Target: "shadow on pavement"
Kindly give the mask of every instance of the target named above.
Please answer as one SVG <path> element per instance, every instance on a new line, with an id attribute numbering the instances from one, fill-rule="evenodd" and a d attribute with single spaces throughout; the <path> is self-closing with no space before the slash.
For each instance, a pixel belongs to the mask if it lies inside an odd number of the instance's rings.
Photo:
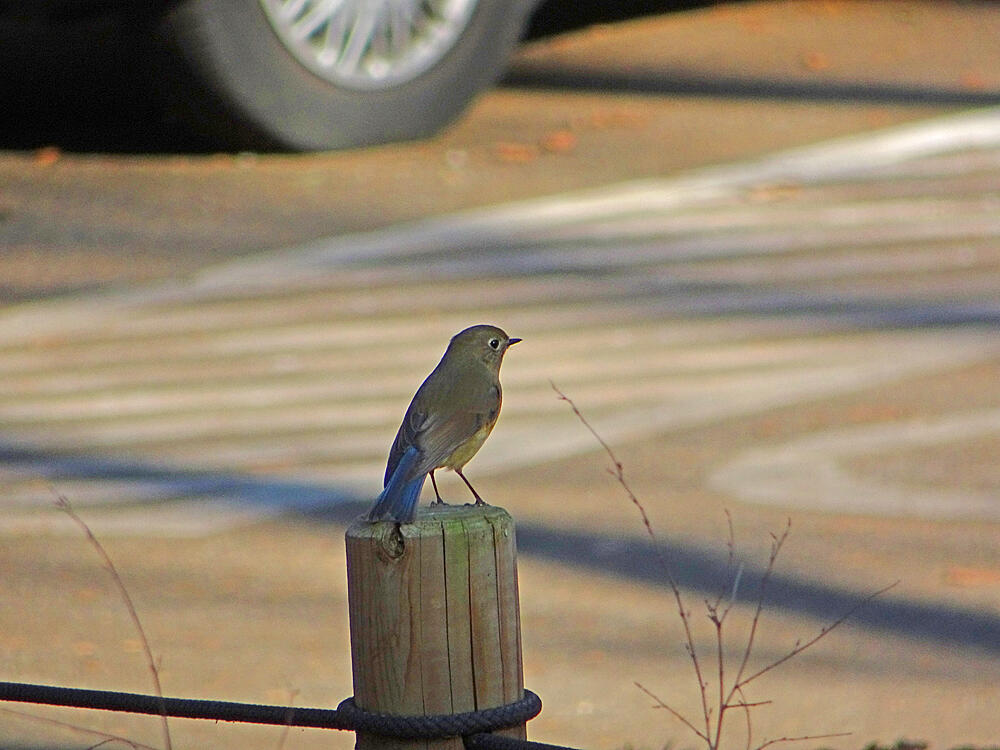
<path id="1" fill-rule="evenodd" d="M 102 457 L 73 455 L 0 444 L 0 462 L 23 474 L 30 473 L 49 480 L 112 479 L 161 484 L 172 495 L 212 496 L 243 505 L 265 506 L 269 515 L 298 514 L 310 519 L 346 526 L 366 511 L 371 502 L 341 488 L 272 478 L 177 470 Z M 518 525 L 518 546 L 521 554 L 566 565 L 582 572 L 590 571 L 648 585 L 667 586 L 666 578 L 655 562 L 658 554 L 651 541 L 639 538 L 596 534 L 524 523 Z M 994 614 L 962 608 L 913 602 L 886 594 L 859 608 L 849 622 L 895 635 L 935 642 L 953 648 L 975 649 L 1000 655 L 1000 618 Z M 854 608 L 871 591 L 853 591 L 816 581 L 775 573 L 767 586 L 766 606 L 813 617 L 827 625 Z M 703 549 L 668 541 L 661 548 L 680 587 L 713 597 L 733 586 L 726 555 L 706 553 Z M 756 603 L 763 569 L 745 564 L 736 600 Z M 892 581 L 875 581 L 874 590 Z"/>
<path id="2" fill-rule="evenodd" d="M 244 475 L 184 470 L 116 458 L 54 452 L 0 443 L 0 464 L 52 482 L 75 480 L 131 481 L 156 487 L 155 497 L 190 497 L 227 499 L 242 507 L 259 506 L 270 511 L 265 515 L 276 515 L 283 512 L 303 512 L 361 502 L 357 495 L 332 486 Z"/>
<path id="3" fill-rule="evenodd" d="M 760 290 L 742 285 L 700 285 L 684 313 L 709 316 L 806 316 L 820 320 L 832 327 L 843 330 L 892 330 L 954 328 L 1000 325 L 1000 304 L 987 300 L 889 300 L 875 296 L 864 298 L 852 298 L 833 295 L 829 296 L 792 290 Z"/>
<path id="4" fill-rule="evenodd" d="M 672 574 L 681 587 L 712 597 L 727 593 L 733 582 L 726 555 L 705 553 L 702 549 L 670 542 L 662 544 L 659 553 L 650 540 L 631 538 L 620 538 L 520 524 L 518 528 L 518 548 L 526 554 L 651 585 L 667 586 L 664 572 L 657 563 L 658 553 L 669 561 Z M 912 602 L 886 594 L 860 607 L 849 618 L 850 623 L 888 632 L 892 635 L 914 638 L 960 647 L 980 649 L 995 654 L 1000 652 L 1000 618 L 984 612 Z M 814 617 L 827 625 L 855 608 L 864 598 L 892 581 L 873 581 L 872 591 L 857 592 L 773 572 L 766 588 L 765 606 Z M 735 600 L 751 604 L 758 601 L 763 569 L 745 564 Z"/>
<path id="5" fill-rule="evenodd" d="M 567 68 L 556 65 L 522 65 L 511 70 L 503 82 L 509 86 L 542 89 L 562 89 L 663 95 L 698 96 L 735 99 L 746 98 L 798 101 L 882 104 L 961 106 L 988 106 L 1000 103 L 1000 91 L 977 91 L 954 88 L 862 81 L 811 81 L 725 76 L 703 76 L 675 70 L 638 70 L 625 72 Z"/>
<path id="6" fill-rule="evenodd" d="M 103 20 L 86 27 L 52 58 L 33 51 L 20 57 L 5 52 L 0 61 L 20 72 L 0 82 L 0 96 L 5 104 L 0 113 L 0 149 L 34 149 L 51 145 L 71 152 L 134 153 L 206 153 L 217 149 L 218 145 L 195 135 L 171 117 L 160 100 L 149 57 L 149 42 L 129 25 Z M 806 81 L 702 75 L 676 70 L 633 70 L 627 72 L 572 68 L 544 63 L 515 66 L 505 78 L 504 85 L 544 89 L 597 90 L 608 92 L 727 98 L 752 98 L 797 101 L 929 105 L 984 106 L 1000 103 L 1000 91 L 982 91 L 870 81 Z M 638 0 L 628 3 L 611 3 L 601 0 L 573 3 L 568 0 L 549 0 L 538 6 L 526 35 L 530 39 L 576 30 L 597 23 L 614 23 L 643 16 L 683 11 L 713 4 L 694 0 Z"/>

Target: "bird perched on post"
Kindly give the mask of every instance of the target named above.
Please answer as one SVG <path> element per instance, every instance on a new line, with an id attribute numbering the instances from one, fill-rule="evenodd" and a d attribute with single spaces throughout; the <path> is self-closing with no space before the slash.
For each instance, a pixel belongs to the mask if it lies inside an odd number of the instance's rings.
<path id="1" fill-rule="evenodd" d="M 502 329 L 489 325 L 475 325 L 453 336 L 441 360 L 416 392 L 405 414 L 389 454 L 384 480 L 384 488 L 368 515 L 369 521 L 388 520 L 411 524 L 415 515 L 421 491 L 428 473 L 434 487 L 437 503 L 443 503 L 434 476 L 435 469 L 446 468 L 454 470 L 470 489 L 478 506 L 485 503 L 462 472 L 463 467 L 478 451 L 494 427 L 500 411 L 502 398 L 499 371 L 506 349 L 522 340 L 509 337 Z"/>

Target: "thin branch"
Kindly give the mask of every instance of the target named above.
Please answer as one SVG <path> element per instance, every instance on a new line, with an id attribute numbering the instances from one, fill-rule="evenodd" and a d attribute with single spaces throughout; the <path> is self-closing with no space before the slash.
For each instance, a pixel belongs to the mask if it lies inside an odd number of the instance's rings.
<path id="1" fill-rule="evenodd" d="M 727 550 L 726 576 L 727 580 L 731 580 L 738 579 L 739 574 L 733 575 L 736 568 L 735 561 L 735 538 L 734 527 L 731 514 L 728 509 L 724 509 L 724 513 L 727 521 L 728 532 L 726 544 Z M 725 596 L 726 591 L 720 591 L 711 610 L 718 610 Z M 735 588 L 732 588 L 733 594 L 730 598 L 730 603 L 723 611 L 720 619 L 724 619 L 732 605 L 732 600 L 735 599 Z"/>
<path id="2" fill-rule="evenodd" d="M 286 716 L 286 723 L 281 733 L 277 746 L 277 750 L 282 750 L 288 737 L 295 711 L 294 706 L 295 699 L 298 695 L 299 691 L 296 689 L 289 688 L 289 698 Z"/>
<path id="3" fill-rule="evenodd" d="M 631 501 L 636 507 L 640 514 L 647 533 L 654 543 L 659 543 L 644 507 L 625 480 L 623 464 L 618 459 L 609 445 L 600 435 L 579 410 L 574 401 L 559 389 L 554 382 L 550 380 L 550 385 L 557 395 L 559 400 L 566 402 L 570 407 L 577 418 L 599 443 L 612 462 L 614 469 L 609 471 L 623 487 Z"/>
<path id="4" fill-rule="evenodd" d="M 757 746 L 754 750 L 764 750 L 764 748 L 780 743 L 796 742 L 850 736 L 852 732 L 843 732 L 841 733 L 835 733 L 797 736 L 791 737 L 783 737 L 769 740 L 762 744 Z"/>
<path id="5" fill-rule="evenodd" d="M 797 641 L 789 652 L 748 677 L 744 676 L 754 651 L 768 586 L 774 572 L 777 558 L 790 533 L 791 519 L 787 520 L 781 535 L 772 535 L 771 551 L 760 582 L 757 600 L 741 661 L 727 693 L 726 683 L 724 623 L 736 600 L 744 569 L 742 563 L 736 567 L 734 526 L 730 512 L 725 510 L 728 525 L 727 558 L 727 577 L 731 582 L 728 601 L 723 605 L 727 591 L 722 590 L 714 600 L 704 599 L 708 617 L 716 629 L 715 657 L 717 661 L 718 703 L 710 707 L 708 699 L 708 682 L 704 679 L 691 628 L 690 613 L 685 606 L 665 553 L 660 545 L 644 507 L 625 479 L 623 466 L 609 445 L 586 419 L 572 400 L 551 381 L 551 386 L 560 400 L 565 401 L 582 424 L 594 437 L 611 460 L 613 468 L 608 470 L 616 479 L 640 514 L 644 526 L 674 595 L 686 638 L 685 648 L 691 658 L 698 684 L 705 727 L 701 731 L 688 719 L 637 682 L 636 686 L 656 702 L 656 706 L 666 710 L 706 743 L 708 750 L 718 750 L 721 742 L 725 714 L 729 709 L 742 708 L 746 724 L 746 750 L 751 750 L 753 739 L 751 708 L 767 705 L 770 701 L 748 702 L 743 689 L 752 681 L 781 665 L 810 647 L 854 614 L 858 609 L 897 585 L 898 581 L 869 595 L 806 642 Z M 837 733 L 776 738 L 766 741 L 752 750 L 763 750 L 775 744 L 846 736 L 850 733 Z"/>
<path id="6" fill-rule="evenodd" d="M 741 703 L 739 705 L 743 707 L 746 725 L 746 739 L 745 750 L 751 750 L 752 738 L 752 722 L 750 710 L 752 704 L 747 702 L 742 690 L 737 691 L 741 699 Z"/>
<path id="7" fill-rule="evenodd" d="M 741 688 L 763 675 L 779 666 L 813 645 L 847 620 L 856 612 L 868 603 L 887 592 L 899 584 L 898 580 L 866 596 L 837 619 L 820 630 L 814 637 L 802 643 L 797 643 L 787 654 L 742 680 L 738 683 Z"/>
<path id="8" fill-rule="evenodd" d="M 96 750 L 101 747 L 110 743 L 118 741 L 117 739 L 113 738 L 108 738 L 86 748 L 86 750 Z"/>
<path id="9" fill-rule="evenodd" d="M 650 691 L 639 682 L 633 682 L 637 687 L 648 696 L 655 701 L 657 707 L 666 710 L 687 727 L 697 736 L 707 743 L 710 742 L 708 737 L 685 717 L 672 707 L 665 703 L 660 698 Z"/>
<path id="10" fill-rule="evenodd" d="M 724 697 L 725 689 L 724 671 L 725 663 L 723 635 L 723 620 L 715 618 L 718 676 L 718 711 L 716 719 L 716 724 L 714 742 L 714 747 L 718 748 L 720 742 L 724 718 L 727 708 L 727 704 Z"/>
<path id="11" fill-rule="evenodd" d="M 773 704 L 773 700 L 765 700 L 752 702 L 748 702 L 744 700 L 741 700 L 734 703 L 725 704 L 727 708 L 744 708 L 744 709 L 764 706 Z"/>
<path id="12" fill-rule="evenodd" d="M 52 491 L 57 495 L 56 507 L 60 509 L 81 528 L 93 548 L 97 551 L 116 586 L 140 640 L 153 683 L 156 696 L 160 699 L 163 735 L 166 750 L 172 750 L 172 746 L 166 709 L 159 677 L 159 671 L 144 629 L 130 595 L 122 579 L 108 553 L 87 524 L 73 509 L 68 499 L 53 488 Z"/>
<path id="13" fill-rule="evenodd" d="M 710 716 L 706 691 L 706 683 L 703 676 L 690 623 L 690 614 L 684 604 L 679 585 L 673 575 L 669 563 L 664 553 L 643 505 L 625 479 L 623 466 L 608 443 L 602 438 L 580 411 L 573 400 L 567 396 L 550 379 L 550 384 L 560 400 L 567 403 L 577 418 L 599 443 L 612 462 L 614 469 L 609 471 L 616 479 L 640 514 L 644 527 L 653 544 L 653 548 L 669 584 L 676 603 L 685 634 L 687 652 L 691 660 L 699 688 L 705 725 L 705 738 L 710 732 Z"/>
<path id="14" fill-rule="evenodd" d="M 103 742 L 118 741 L 130 746 L 135 750 L 157 750 L 156 748 L 116 735 L 83 727 L 54 719 L 6 708 L 0 708 L 0 712 L 30 720 L 70 730 L 82 734 L 103 738 Z"/>
<path id="15" fill-rule="evenodd" d="M 751 626 L 743 656 L 734 681 L 733 689 L 727 698 L 728 702 L 733 696 L 736 686 L 745 684 L 742 678 L 751 657 L 764 604 L 766 589 L 774 569 L 776 560 L 780 551 L 790 532 L 791 526 L 791 519 L 789 518 L 781 535 L 776 537 L 772 533 L 772 544 L 767 565 L 761 579 L 755 611 L 751 622 Z"/>

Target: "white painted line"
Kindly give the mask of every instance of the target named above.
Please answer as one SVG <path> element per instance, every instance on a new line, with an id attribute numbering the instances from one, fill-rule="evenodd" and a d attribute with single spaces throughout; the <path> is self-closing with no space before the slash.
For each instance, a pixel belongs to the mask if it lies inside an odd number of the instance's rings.
<path id="1" fill-rule="evenodd" d="M 955 196 L 908 186 L 912 198 L 857 201 L 846 189 L 802 191 L 799 198 L 746 205 L 744 190 L 786 180 L 876 179 L 881 165 L 1000 142 L 1000 110 L 991 110 L 804 149 L 667 180 L 653 180 L 466 213 L 319 243 L 211 269 L 198 279 L 26 306 L 0 316 L 0 371 L 8 388 L 0 398 L 6 438 L 63 454 L 126 455 L 138 465 L 174 466 L 184 473 L 258 475 L 262 486 L 280 475 L 371 495 L 378 489 L 386 451 L 408 398 L 451 334 L 474 319 L 496 321 L 528 342 L 506 371 L 504 421 L 474 463 L 477 476 L 597 450 L 593 440 L 549 390 L 551 377 L 573 397 L 608 441 L 627 442 L 1000 356 L 995 320 L 1000 304 L 988 273 L 979 292 L 917 285 L 966 260 L 992 270 L 995 257 L 959 247 L 965 236 L 983 242 L 1000 234 L 999 209 L 983 184 Z M 99 484 L 67 470 L 66 475 L 120 533 L 205 533 L 317 502 L 315 493 L 242 503 L 227 490 L 204 506 L 168 483 L 136 484 L 135 507 L 114 508 L 129 501 L 128 482 L 111 483 L 103 504 Z M 0 516 L 2 530 L 40 528 L 21 466 L 13 463 L 17 491 Z M 976 267 L 946 283 L 969 284 Z M 489 284 L 457 284 L 460 279 L 485 276 Z"/>
<path id="2" fill-rule="evenodd" d="M 1000 341 L 995 336 L 949 331 L 941 335 L 925 334 L 908 341 L 886 336 L 882 346 L 873 345 L 866 360 L 810 368 L 802 371 L 776 369 L 742 377 L 738 383 L 681 399 L 665 399 L 654 406 L 630 407 L 625 403 L 606 416 L 593 417 L 589 420 L 608 442 L 619 443 L 711 423 L 718 420 L 758 413 L 807 400 L 828 397 L 900 379 L 975 363 L 1000 354 Z M 515 420 L 508 420 L 476 458 L 477 471 L 502 473 L 514 466 L 536 465 L 596 450 L 592 435 L 581 429 L 519 430 Z M 567 391 L 585 412 L 590 410 L 585 392 Z"/>
<path id="3" fill-rule="evenodd" d="M 340 236 L 215 267 L 198 275 L 197 286 L 202 289 L 251 285 L 259 290 L 309 275 L 323 269 L 358 262 L 370 262 L 387 258 L 402 258 L 457 249 L 507 244 L 538 231 L 562 225 L 628 216 L 678 211 L 766 183 L 816 183 L 872 172 L 918 158 L 960 150 L 1000 146 L 1000 107 L 957 114 L 790 150 L 751 161 L 703 169 L 673 178 L 644 180 L 425 219 L 370 232 Z"/>
<path id="4" fill-rule="evenodd" d="M 1000 409 L 953 414 L 938 418 L 870 425 L 807 435 L 783 444 L 748 451 L 715 471 L 708 482 L 713 488 L 749 503 L 843 513 L 1000 521 L 1000 499 L 995 491 L 978 491 L 955 488 L 929 487 L 921 483 L 882 482 L 853 474 L 842 464 L 847 459 L 899 450 L 925 448 L 1000 434 Z"/>
<path id="5" fill-rule="evenodd" d="M 638 181 L 428 218 L 369 232 L 342 235 L 213 266 L 189 281 L 171 281 L 135 288 L 90 294 L 78 300 L 64 300 L 58 305 L 35 303 L 15 307 L 0 314 L 0 337 L 7 341 L 39 336 L 47 331 L 66 333 L 89 328 L 98 320 L 114 320 L 121 310 L 143 302 L 180 303 L 232 292 L 241 295 L 298 284 L 309 287 L 317 275 L 352 263 L 411 257 L 460 249 L 509 244 L 533 233 L 579 222 L 683 211 L 755 186 L 786 182 L 813 183 L 867 174 L 916 159 L 960 150 L 1000 147 L 1000 107 L 961 113 L 794 149 L 737 164 L 712 167 L 671 178 Z"/>

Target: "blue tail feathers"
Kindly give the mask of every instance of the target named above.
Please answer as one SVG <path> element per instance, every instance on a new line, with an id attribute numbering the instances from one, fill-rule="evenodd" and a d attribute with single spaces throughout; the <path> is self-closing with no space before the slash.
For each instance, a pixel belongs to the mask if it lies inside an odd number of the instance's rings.
<path id="1" fill-rule="evenodd" d="M 369 521 L 389 520 L 401 523 L 412 523 L 416 513 L 422 488 L 426 479 L 427 474 L 421 474 L 415 477 L 411 475 L 412 468 L 419 456 L 417 447 L 410 447 L 401 458 L 388 482 L 368 515 Z"/>

